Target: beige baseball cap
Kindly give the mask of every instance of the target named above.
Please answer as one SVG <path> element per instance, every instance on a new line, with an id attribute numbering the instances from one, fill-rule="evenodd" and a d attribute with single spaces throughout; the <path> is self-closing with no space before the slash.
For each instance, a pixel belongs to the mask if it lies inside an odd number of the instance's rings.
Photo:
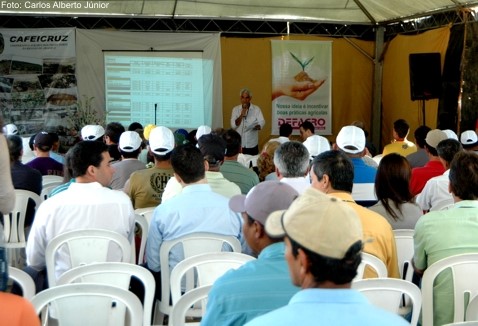
<path id="1" fill-rule="evenodd" d="M 287 236 L 309 250 L 320 255 L 336 259 L 342 259 L 351 246 L 358 241 L 363 241 L 362 225 L 359 217 L 354 209 L 339 199 L 328 196 L 316 189 L 312 188 L 308 188 L 305 192 L 294 201 L 287 210 L 277 211 L 270 214 L 266 221 L 265 228 L 270 237 L 274 237 Z"/>

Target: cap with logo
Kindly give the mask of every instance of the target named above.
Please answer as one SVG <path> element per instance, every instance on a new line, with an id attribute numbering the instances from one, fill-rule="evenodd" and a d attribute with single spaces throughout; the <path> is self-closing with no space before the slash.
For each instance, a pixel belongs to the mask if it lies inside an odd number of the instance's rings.
<path id="1" fill-rule="evenodd" d="M 173 132 L 167 128 L 162 126 L 158 126 L 151 130 L 149 137 L 149 143 L 150 149 L 154 154 L 161 155 L 165 155 L 172 151 L 175 146 L 175 140 Z"/>
<path id="2" fill-rule="evenodd" d="M 139 148 L 140 148 L 142 141 L 140 135 L 135 131 L 126 131 L 121 134 L 119 142 L 119 149 L 125 152 L 133 152 Z"/>
<path id="3" fill-rule="evenodd" d="M 235 212 L 241 213 L 246 212 L 250 217 L 264 225 L 268 216 L 274 211 L 287 209 L 290 205 L 300 194 L 288 184 L 278 181 L 264 181 L 252 188 L 247 195 L 237 195 L 232 197 L 229 201 L 229 207 Z"/>
<path id="4" fill-rule="evenodd" d="M 366 138 L 363 130 L 355 126 L 344 126 L 342 128 L 337 136 L 336 141 L 337 146 L 343 151 L 347 153 L 353 154 L 357 154 L 362 152 L 365 148 Z"/>
<path id="5" fill-rule="evenodd" d="M 44 131 L 37 133 L 34 139 L 34 145 L 38 147 L 52 147 L 54 142 L 54 140 L 52 136 L 48 133 Z"/>
<path id="6" fill-rule="evenodd" d="M 105 132 L 104 128 L 102 126 L 98 125 L 85 125 L 81 130 L 81 136 L 83 140 L 88 141 L 94 141 L 104 136 Z"/>
<path id="7" fill-rule="evenodd" d="M 350 247 L 358 241 L 362 241 L 363 237 L 361 221 L 354 209 L 339 199 L 328 196 L 316 189 L 312 188 L 308 188 L 305 192 L 294 201 L 287 210 L 274 212 L 268 218 L 265 225 L 266 231 L 271 237 L 275 237 L 286 236 L 293 240 L 314 253 L 331 258 L 338 259 L 343 259 Z"/>

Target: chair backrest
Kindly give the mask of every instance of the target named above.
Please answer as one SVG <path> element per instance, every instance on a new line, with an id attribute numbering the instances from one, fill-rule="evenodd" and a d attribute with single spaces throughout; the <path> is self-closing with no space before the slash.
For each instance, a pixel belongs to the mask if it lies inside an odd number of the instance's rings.
<path id="1" fill-rule="evenodd" d="M 235 269 L 247 262 L 255 259 L 254 257 L 240 253 L 234 252 L 214 252 L 193 256 L 185 259 L 176 265 L 171 272 L 170 283 L 173 306 L 178 301 L 182 294 L 182 278 L 187 275 L 187 272 L 192 270 L 196 272 L 197 278 L 197 286 L 211 285 L 226 272 L 231 269 Z M 186 291 L 190 291 L 195 282 L 194 277 L 194 272 L 187 276 L 189 277 L 189 286 L 186 287 Z"/>
<path id="2" fill-rule="evenodd" d="M 393 230 L 396 243 L 397 251 L 397 255 L 400 275 L 402 279 L 406 280 L 411 282 L 413 275 L 413 268 L 411 264 L 412 259 L 414 254 L 414 243 L 413 239 L 414 231 L 413 229 L 397 229 Z"/>
<path id="3" fill-rule="evenodd" d="M 189 326 L 195 324 L 189 323 L 185 323 L 186 314 L 191 306 L 201 300 L 202 300 L 201 307 L 203 307 L 202 315 L 204 315 L 205 310 L 206 306 L 206 301 L 207 297 L 212 285 L 207 285 L 196 288 L 188 292 L 179 298 L 172 308 L 169 321 L 169 326 Z"/>
<path id="4" fill-rule="evenodd" d="M 54 182 L 47 184 L 42 187 L 42 190 L 40 196 L 42 201 L 44 201 L 49 198 L 52 191 L 61 184 L 64 182 L 58 182 L 60 183 Z"/>
<path id="5" fill-rule="evenodd" d="M 433 264 L 426 269 L 422 279 L 423 310 L 422 315 L 423 325 L 433 325 L 433 292 L 434 282 L 437 276 L 443 271 L 450 268 L 452 276 L 454 299 L 454 303 L 449 303 L 454 305 L 454 322 L 460 322 L 465 320 L 465 308 L 467 305 L 466 298 L 472 299 L 478 295 L 478 284 L 472 276 L 478 275 L 478 253 L 464 254 L 452 256 L 438 261 Z"/>
<path id="6" fill-rule="evenodd" d="M 42 179 L 42 183 L 43 187 L 53 184 L 58 185 L 63 183 L 64 179 L 62 176 L 50 175 L 43 175 Z"/>
<path id="7" fill-rule="evenodd" d="M 478 326 L 478 296 L 474 296 L 476 297 L 471 298 L 466 309 L 466 313 L 465 318 L 466 321 L 476 321 Z"/>
<path id="8" fill-rule="evenodd" d="M 458 322 L 441 325 L 444 326 L 478 326 L 478 321 L 465 321 L 463 322 Z"/>
<path id="9" fill-rule="evenodd" d="M 414 284 L 405 280 L 390 278 L 378 278 L 374 279 L 366 279 L 354 281 L 351 287 L 363 293 L 372 304 L 399 315 L 403 294 L 409 297 L 412 303 L 412 310 L 411 325 L 417 325 L 422 305 L 422 297 L 420 289 Z"/>
<path id="10" fill-rule="evenodd" d="M 64 233 L 57 236 L 48 243 L 45 253 L 46 266 L 49 285 L 50 287 L 56 285 L 55 264 L 55 257 L 58 251 L 66 249 L 70 260 L 70 268 L 97 262 L 106 262 L 108 259 L 108 253 L 110 245 L 119 247 L 122 253 L 121 262 L 131 262 L 131 245 L 127 238 L 118 233 L 112 231 L 100 229 L 87 229 L 85 230 L 77 230 Z M 66 248 L 61 247 L 66 246 Z"/>
<path id="11" fill-rule="evenodd" d="M 141 303 L 135 294 L 126 290 L 113 286 L 99 284 L 81 283 L 79 284 L 69 284 L 50 288 L 41 292 L 32 298 L 31 302 L 38 314 L 49 304 L 53 302 L 54 315 L 57 320 L 59 325 L 80 326 L 89 325 L 110 325 L 110 321 L 114 311 L 117 309 L 118 301 L 124 305 L 129 313 L 123 318 L 129 320 L 129 325 L 135 326 L 139 326 L 143 324 L 143 313 Z"/>
<path id="12" fill-rule="evenodd" d="M 17 268 L 9 266 L 8 270 L 9 278 L 19 285 L 22 291 L 22 293 L 23 297 L 29 300 L 35 295 L 36 291 L 35 283 L 34 282 L 30 275 L 23 271 Z"/>
<path id="13" fill-rule="evenodd" d="M 31 191 L 15 189 L 15 206 L 11 212 L 3 216 L 4 223 L 5 247 L 12 248 L 21 248 L 26 246 L 25 232 L 24 231 L 25 216 L 29 200 L 31 199 L 35 202 L 36 210 L 42 201 L 39 195 Z"/>
<path id="14" fill-rule="evenodd" d="M 143 322 L 145 326 L 151 324 L 150 321 L 152 314 L 152 310 L 154 302 L 154 297 L 156 286 L 155 280 L 150 271 L 140 266 L 133 264 L 113 262 L 108 262 L 104 263 L 95 263 L 76 267 L 64 273 L 57 281 L 57 285 L 61 285 L 73 283 L 89 283 L 102 284 L 120 287 L 125 290 L 129 289 L 131 278 L 133 276 L 140 280 L 144 287 L 143 314 Z"/>
<path id="15" fill-rule="evenodd" d="M 241 244 L 237 238 L 233 236 L 227 236 L 213 233 L 197 232 L 181 237 L 177 239 L 163 242 L 160 248 L 161 280 L 161 301 L 156 304 L 156 308 L 154 320 L 156 325 L 161 320 L 161 316 L 165 314 L 169 314 L 171 309 L 170 300 L 170 275 L 169 258 L 171 249 L 178 245 L 182 245 L 183 252 L 185 258 L 191 257 L 195 255 L 211 252 L 222 252 L 225 244 L 230 246 L 234 252 L 241 252 L 242 250 Z"/>
<path id="16" fill-rule="evenodd" d="M 355 278 L 354 277 L 354 281 L 358 280 L 363 279 L 364 273 L 365 273 L 365 269 L 368 265 L 369 266 L 376 271 L 378 279 L 379 278 L 385 278 L 389 275 L 388 274 L 386 266 L 383 261 L 382 261 L 378 258 L 370 254 L 363 252 L 362 253 L 362 260 L 360 264 L 357 269 L 357 274 Z"/>
<path id="17" fill-rule="evenodd" d="M 146 244 L 149 228 L 149 224 L 145 216 L 139 214 L 135 214 L 135 223 L 141 230 L 141 241 L 138 256 L 136 259 L 136 243 L 133 239 L 132 254 L 132 261 L 136 262 L 136 263 L 140 264 L 144 263 L 145 250 Z"/>
<path id="18" fill-rule="evenodd" d="M 138 214 L 144 216 L 148 222 L 148 225 L 150 225 L 152 217 L 154 210 L 157 207 L 148 207 L 144 208 L 141 208 L 135 209 L 135 214 Z"/>

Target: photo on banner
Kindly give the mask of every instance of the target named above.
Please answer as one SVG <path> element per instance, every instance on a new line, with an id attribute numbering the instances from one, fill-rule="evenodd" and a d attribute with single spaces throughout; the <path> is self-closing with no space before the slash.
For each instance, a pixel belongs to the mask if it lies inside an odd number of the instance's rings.
<path id="1" fill-rule="evenodd" d="M 76 70 L 75 30 L 71 28 L 53 28 L 51 29 L 0 29 L 0 108 L 5 124 L 12 123 L 18 127 L 20 135 L 25 136 L 31 135 L 43 130 L 68 133 L 69 117 L 76 112 L 78 97 Z"/>
<path id="2" fill-rule="evenodd" d="M 330 135 L 332 128 L 331 90 L 332 84 L 332 41 L 293 41 L 271 40 L 272 56 L 272 134 L 278 135 L 280 125 L 287 122 L 293 126 L 293 134 L 298 134 L 300 124 L 306 120 L 310 121 L 315 127 L 316 134 L 325 135 Z"/>

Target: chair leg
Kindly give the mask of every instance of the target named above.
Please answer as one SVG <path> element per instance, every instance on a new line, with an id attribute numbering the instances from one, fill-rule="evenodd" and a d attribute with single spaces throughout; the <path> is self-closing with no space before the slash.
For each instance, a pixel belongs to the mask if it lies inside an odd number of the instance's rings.
<path id="1" fill-rule="evenodd" d="M 159 308 L 160 304 L 159 302 L 156 302 L 154 310 L 153 325 L 163 325 L 165 315 L 161 312 Z"/>

